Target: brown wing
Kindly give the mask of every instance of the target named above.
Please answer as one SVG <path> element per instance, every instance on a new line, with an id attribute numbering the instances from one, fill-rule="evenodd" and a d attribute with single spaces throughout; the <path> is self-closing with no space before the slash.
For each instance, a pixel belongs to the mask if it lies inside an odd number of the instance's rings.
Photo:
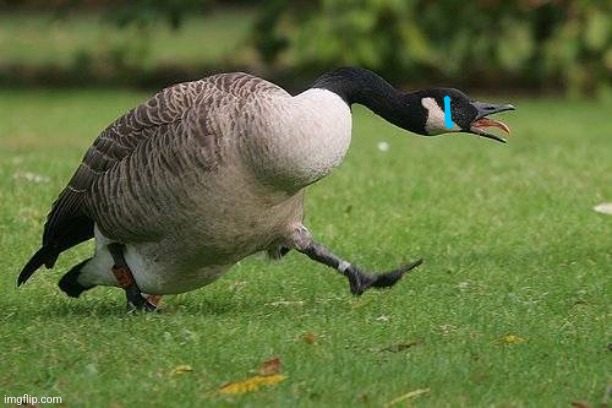
<path id="1" fill-rule="evenodd" d="M 58 253 L 79 243 L 93 236 L 93 222 L 83 211 L 83 206 L 87 193 L 96 179 L 111 169 L 117 164 L 131 155 L 139 145 L 158 133 L 154 130 L 180 121 L 193 104 L 193 100 L 209 85 L 207 80 L 174 85 L 162 91 L 149 100 L 118 119 L 101 133 L 86 153 L 81 164 L 54 204 L 46 222 L 43 235 L 43 246 L 55 247 Z"/>
<path id="2" fill-rule="evenodd" d="M 215 133 L 206 131 L 208 108 L 219 108 L 219 100 L 228 98 L 240 101 L 260 92 L 282 93 L 287 95 L 282 89 L 268 82 L 244 73 L 232 73 L 212 76 L 198 81 L 179 84 L 166 89 L 118 119 L 102 132 L 85 154 L 84 159 L 66 187 L 55 201 L 45 224 L 42 246 L 33 256 L 19 274 L 18 283 L 22 284 L 43 264 L 48 268 L 52 268 L 60 253 L 69 248 L 93 237 L 94 222 L 87 212 L 86 204 L 93 188 L 113 188 L 113 177 L 124 176 L 121 171 L 130 171 L 129 161 L 139 162 L 140 169 L 151 172 L 148 166 L 147 149 L 152 146 L 158 153 L 158 159 L 164 160 L 162 153 L 168 145 L 174 146 L 175 150 L 181 148 L 181 144 L 172 141 L 172 137 L 184 137 L 198 133 L 198 142 L 204 150 L 214 149 L 215 142 L 210 140 Z M 204 165 L 212 167 L 213 160 L 208 160 Z M 213 159 L 208 151 L 208 159 Z"/>

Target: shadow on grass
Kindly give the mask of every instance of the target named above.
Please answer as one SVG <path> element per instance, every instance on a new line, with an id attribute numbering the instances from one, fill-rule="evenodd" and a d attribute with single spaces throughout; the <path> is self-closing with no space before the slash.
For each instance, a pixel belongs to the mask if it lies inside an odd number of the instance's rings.
<path id="1" fill-rule="evenodd" d="M 55 296 L 51 299 L 31 296 L 28 302 L 11 302 L 2 309 L 9 311 L 1 320 L 7 323 L 26 320 L 46 318 L 95 317 L 93 318 L 104 319 L 155 317 L 164 318 L 182 315 L 195 316 L 216 316 L 238 314 L 246 314 L 263 307 L 263 303 L 256 298 L 251 297 L 243 298 L 232 298 L 231 293 L 225 298 L 221 298 L 217 295 L 210 298 L 195 297 L 191 294 L 166 296 L 163 309 L 159 312 L 151 313 L 138 312 L 128 313 L 123 296 L 115 292 L 112 297 L 105 294 L 89 296 L 79 299 L 61 299 Z"/>

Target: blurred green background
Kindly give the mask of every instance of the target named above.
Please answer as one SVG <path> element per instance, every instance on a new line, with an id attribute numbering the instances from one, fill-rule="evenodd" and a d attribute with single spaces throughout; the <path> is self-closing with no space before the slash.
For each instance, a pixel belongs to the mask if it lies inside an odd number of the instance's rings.
<path id="1" fill-rule="evenodd" d="M 303 87 L 322 71 L 341 65 L 357 65 L 375 70 L 393 82 L 402 86 L 450 85 L 495 92 L 561 93 L 574 97 L 610 98 L 612 86 L 612 2 L 597 0 L 476 0 L 467 2 L 458 0 L 329 0 L 307 1 L 270 0 L 265 1 L 153 0 L 120 1 L 116 0 L 0 0 L 0 85 L 98 86 L 102 85 L 156 88 L 180 81 L 199 78 L 214 72 L 242 69 L 261 75 L 290 87 Z"/>

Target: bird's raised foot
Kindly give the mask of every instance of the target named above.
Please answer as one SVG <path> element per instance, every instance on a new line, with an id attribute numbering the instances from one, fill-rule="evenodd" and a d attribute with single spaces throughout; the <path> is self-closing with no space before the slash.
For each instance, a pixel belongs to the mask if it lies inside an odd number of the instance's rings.
<path id="1" fill-rule="evenodd" d="M 394 270 L 379 274 L 370 274 L 362 271 L 352 265 L 346 269 L 345 274 L 349 280 L 350 288 L 351 293 L 356 296 L 360 296 L 365 291 L 370 288 L 376 288 L 380 289 L 385 288 L 389 288 L 399 281 L 405 273 L 419 266 L 423 262 L 422 258 L 402 266 Z"/>
<path id="2" fill-rule="evenodd" d="M 394 270 L 379 274 L 370 274 L 363 271 L 353 265 L 349 262 L 335 255 L 324 246 L 313 240 L 307 228 L 300 224 L 295 230 L 292 238 L 294 247 L 312 259 L 327 266 L 335 269 L 349 279 L 350 290 L 353 295 L 359 296 L 366 290 L 370 288 L 385 288 L 393 286 L 407 272 L 420 265 L 423 261 L 420 259 L 400 267 Z"/>

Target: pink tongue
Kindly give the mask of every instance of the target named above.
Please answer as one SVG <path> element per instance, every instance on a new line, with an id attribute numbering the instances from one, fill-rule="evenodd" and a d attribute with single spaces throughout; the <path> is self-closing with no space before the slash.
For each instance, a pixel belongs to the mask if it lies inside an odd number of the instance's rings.
<path id="1" fill-rule="evenodd" d="M 500 121 L 492 119 L 486 118 L 482 118 L 472 123 L 473 128 L 474 127 L 481 128 L 491 127 L 495 127 L 499 128 L 508 134 L 510 134 L 510 128 L 504 123 Z"/>

